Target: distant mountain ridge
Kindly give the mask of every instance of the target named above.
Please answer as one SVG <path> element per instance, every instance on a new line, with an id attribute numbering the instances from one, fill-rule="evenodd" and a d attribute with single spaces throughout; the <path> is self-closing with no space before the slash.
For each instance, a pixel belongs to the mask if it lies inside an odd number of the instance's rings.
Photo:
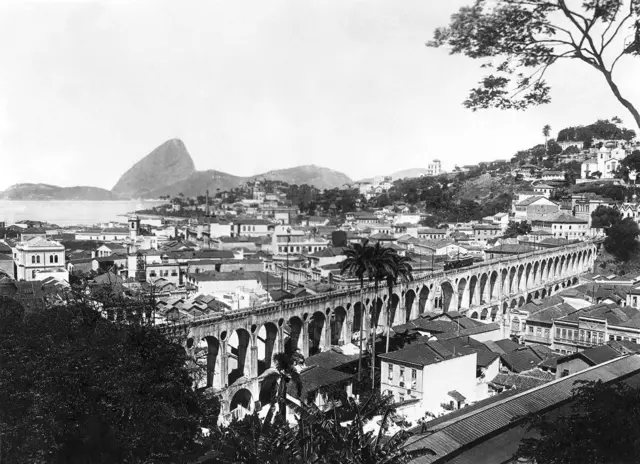
<path id="1" fill-rule="evenodd" d="M 62 187 L 46 184 L 21 183 L 13 185 L 4 191 L 0 191 L 0 199 L 9 200 L 83 200 L 96 201 L 115 200 L 120 199 L 118 195 L 108 190 L 96 187 L 86 186 L 66 187 Z"/>
<path id="2" fill-rule="evenodd" d="M 74 187 L 66 188 L 45 184 L 16 184 L 0 194 L 0 198 L 15 200 L 107 200 L 137 198 L 155 199 L 163 195 L 177 195 L 181 193 L 187 196 L 202 195 L 208 188 L 213 195 L 216 190 L 228 190 L 240 186 L 248 181 L 261 180 L 277 180 L 293 184 L 307 184 L 322 189 L 338 188 L 353 182 L 346 174 L 317 165 L 306 165 L 283 169 L 272 170 L 262 174 L 251 176 L 238 176 L 215 170 L 198 171 L 192 158 L 183 142 L 179 139 L 171 139 L 166 141 L 136 163 L 121 176 L 111 191 L 94 187 Z"/>

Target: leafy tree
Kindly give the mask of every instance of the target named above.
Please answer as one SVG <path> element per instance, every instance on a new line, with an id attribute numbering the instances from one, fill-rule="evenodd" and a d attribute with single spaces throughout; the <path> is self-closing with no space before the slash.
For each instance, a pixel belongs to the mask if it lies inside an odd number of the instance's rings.
<path id="1" fill-rule="evenodd" d="M 637 253 L 639 248 L 638 237 L 640 234 L 640 229 L 635 221 L 631 218 L 626 218 L 610 226 L 606 231 L 607 236 L 604 241 L 604 246 L 607 251 L 623 261 L 629 260 L 633 255 Z"/>
<path id="2" fill-rule="evenodd" d="M 623 382 L 605 384 L 601 381 L 593 382 L 580 381 L 573 392 L 573 401 L 570 414 L 536 415 L 527 418 L 526 423 L 535 436 L 523 439 L 515 458 L 524 458 L 532 460 L 538 464 L 628 463 L 636 463 L 640 454 L 640 441 L 633 426 L 640 421 L 640 391 Z"/>
<path id="3" fill-rule="evenodd" d="M 624 158 L 621 162 L 624 172 L 624 177 L 628 178 L 629 171 L 633 171 L 640 172 L 640 150 L 634 150 L 631 154 Z"/>
<path id="4" fill-rule="evenodd" d="M 507 228 L 504 233 L 503 237 L 508 238 L 513 238 L 522 235 L 526 235 L 530 233 L 532 228 L 528 222 L 524 221 L 518 222 L 510 221 Z"/>
<path id="5" fill-rule="evenodd" d="M 551 133 L 551 127 L 549 124 L 545 124 L 547 125 L 543 126 L 542 133 L 545 139 L 545 147 L 548 148 L 548 140 Z"/>
<path id="6" fill-rule="evenodd" d="M 558 155 L 563 152 L 561 146 L 554 140 L 552 139 L 548 141 L 547 146 L 547 152 L 549 157 Z"/>
<path id="7" fill-rule="evenodd" d="M 118 322 L 107 320 L 86 301 L 68 301 L 65 305 L 26 310 L 16 302 L 0 299 L 0 391 L 0 425 L 3 463 L 23 463 L 30 462 L 109 463 L 116 462 L 137 463 L 184 462 L 183 456 L 195 449 L 199 435 L 200 401 L 198 393 L 193 390 L 184 352 L 181 346 L 168 340 L 153 327 L 136 321 Z"/>
<path id="8" fill-rule="evenodd" d="M 636 0 L 589 0 L 571 3 L 566 0 L 476 0 L 472 6 L 464 6 L 453 16 L 448 27 L 436 29 L 433 40 L 427 44 L 435 47 L 448 46 L 452 54 L 462 54 L 474 59 L 490 60 L 483 65 L 493 71 L 482 80 L 479 87 L 472 90 L 464 105 L 474 110 L 481 108 L 523 109 L 550 102 L 550 88 L 544 78 L 548 68 L 566 59 L 578 60 L 590 66 L 601 74 L 615 97 L 632 115 L 636 123 L 640 128 L 640 114 L 631 102 L 622 96 L 613 76 L 616 64 L 625 56 L 637 56 L 640 51 L 640 3 Z"/>
<path id="9" fill-rule="evenodd" d="M 622 215 L 618 209 L 609 206 L 599 205 L 596 210 L 592 212 L 591 216 L 592 220 L 592 228 L 603 228 L 607 229 L 616 224 L 622 220 Z"/>

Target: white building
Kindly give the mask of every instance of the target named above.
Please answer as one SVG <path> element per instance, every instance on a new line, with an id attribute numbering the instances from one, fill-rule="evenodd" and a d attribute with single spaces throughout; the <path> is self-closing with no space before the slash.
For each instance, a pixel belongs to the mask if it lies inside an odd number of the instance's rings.
<path id="1" fill-rule="evenodd" d="M 625 149 L 621 147 L 609 148 L 603 146 L 593 157 L 588 159 L 581 164 L 581 178 L 585 179 L 594 173 L 599 172 L 600 174 L 599 178 L 604 179 L 611 179 L 615 177 L 615 172 L 620 166 L 620 162 L 626 157 L 626 153 Z"/>
<path id="2" fill-rule="evenodd" d="M 423 175 L 430 176 L 435 176 L 439 175 L 443 172 L 442 169 L 441 161 L 438 159 L 434 159 L 432 162 L 427 164 L 425 168 L 427 172 Z"/>
<path id="3" fill-rule="evenodd" d="M 65 269 L 65 249 L 63 245 L 57 242 L 46 239 L 42 237 L 37 237 L 25 242 L 18 243 L 14 249 L 14 261 L 16 265 L 16 279 L 28 281 L 39 280 L 38 273 L 41 271 L 53 271 L 46 274 L 47 277 L 52 275 L 61 278 L 66 272 L 66 281 L 68 281 L 68 274 Z"/>
<path id="4" fill-rule="evenodd" d="M 273 253 L 277 255 L 281 255 L 289 253 L 314 253 L 325 249 L 330 245 L 330 241 L 312 234 L 308 234 L 303 231 L 290 229 L 290 228 L 277 227 L 272 237 L 272 245 Z"/>
<path id="5" fill-rule="evenodd" d="M 468 354 L 453 354 L 437 342 L 411 344 L 408 348 L 397 351 L 380 355 L 381 363 L 381 390 L 382 394 L 390 392 L 398 403 L 412 399 L 420 400 L 418 408 L 423 412 L 429 412 L 436 415 L 444 411 L 443 405 L 453 409 L 459 409 L 465 403 L 471 403 L 476 401 L 476 389 L 477 353 L 473 352 Z"/>

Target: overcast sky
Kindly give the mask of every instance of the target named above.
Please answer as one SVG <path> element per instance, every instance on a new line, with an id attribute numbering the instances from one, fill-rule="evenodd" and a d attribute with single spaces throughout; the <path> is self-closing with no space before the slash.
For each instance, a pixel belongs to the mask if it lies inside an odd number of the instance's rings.
<path id="1" fill-rule="evenodd" d="M 553 87 L 552 104 L 526 112 L 469 111 L 460 104 L 483 73 L 476 61 L 448 55 L 445 50 L 424 47 L 436 26 L 446 24 L 450 15 L 469 0 L 129 0 L 90 1 L 72 0 L 0 0 L 0 190 L 18 182 L 44 182 L 65 186 L 89 184 L 110 189 L 124 171 L 162 142 L 173 137 L 183 139 L 198 169 L 217 169 L 241 176 L 303 164 L 316 164 L 345 172 L 354 179 L 422 166 L 437 157 L 447 166 L 511 157 L 516 151 L 542 141 L 541 127 L 548 122 L 555 131 L 567 125 L 585 124 L 618 115 L 632 128 L 632 119 L 614 99 L 599 75 L 579 63 L 560 66 L 548 75 Z M 622 89 L 640 105 L 639 67 L 624 61 L 618 70 Z"/>

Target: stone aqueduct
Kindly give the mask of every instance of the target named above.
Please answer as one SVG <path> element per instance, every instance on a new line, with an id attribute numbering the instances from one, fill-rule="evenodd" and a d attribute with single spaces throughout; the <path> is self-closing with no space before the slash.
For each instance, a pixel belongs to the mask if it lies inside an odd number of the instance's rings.
<path id="1" fill-rule="evenodd" d="M 249 408 L 260 398 L 262 383 L 260 375 L 271 366 L 273 353 L 299 349 L 305 357 L 335 345 L 347 343 L 358 336 L 363 311 L 365 328 L 370 327 L 371 317 L 382 327 L 387 327 L 387 311 L 393 326 L 404 323 L 427 311 L 444 312 L 456 310 L 481 321 L 496 322 L 508 327 L 511 310 L 537 298 L 543 298 L 577 282 L 579 275 L 591 269 L 597 253 L 597 244 L 586 242 L 560 248 L 548 249 L 497 260 L 492 260 L 452 271 L 414 275 L 414 281 L 394 288 L 389 307 L 387 286 L 381 286 L 376 296 L 373 284 L 361 289 L 352 288 L 250 308 L 196 318 L 186 322 L 164 325 L 163 330 L 182 344 L 191 358 L 200 359 L 206 366 L 206 375 L 200 380 L 200 386 L 212 387 L 221 393 L 225 413 L 240 405 Z"/>

